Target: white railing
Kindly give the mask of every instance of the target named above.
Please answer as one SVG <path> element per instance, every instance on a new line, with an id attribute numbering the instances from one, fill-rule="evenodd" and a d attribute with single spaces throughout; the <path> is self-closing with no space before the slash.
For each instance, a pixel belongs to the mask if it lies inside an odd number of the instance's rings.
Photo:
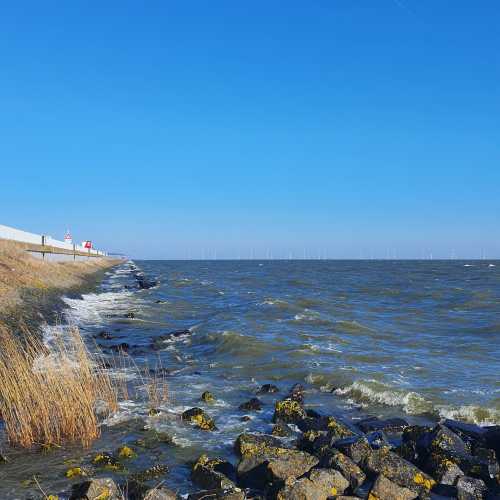
<path id="1" fill-rule="evenodd" d="M 0 238 L 10 240 L 21 242 L 54 247 L 76 252 L 88 253 L 94 255 L 107 256 L 106 252 L 95 249 L 87 249 L 82 246 L 54 239 L 50 236 L 31 233 L 0 224 Z"/>

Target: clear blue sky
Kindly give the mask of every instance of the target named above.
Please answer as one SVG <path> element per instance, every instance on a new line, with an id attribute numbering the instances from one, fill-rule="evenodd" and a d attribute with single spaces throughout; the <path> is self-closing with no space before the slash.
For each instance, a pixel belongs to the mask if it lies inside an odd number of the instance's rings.
<path id="1" fill-rule="evenodd" d="M 29 1 L 3 2 L 0 18 L 0 223 L 61 237 L 69 226 L 77 239 L 92 238 L 100 248 L 125 251 L 136 257 L 157 258 L 210 257 L 262 256 L 304 256 L 357 257 L 419 257 L 433 252 L 434 257 L 463 256 L 500 255 L 500 2 L 462 0 L 186 1 Z"/>

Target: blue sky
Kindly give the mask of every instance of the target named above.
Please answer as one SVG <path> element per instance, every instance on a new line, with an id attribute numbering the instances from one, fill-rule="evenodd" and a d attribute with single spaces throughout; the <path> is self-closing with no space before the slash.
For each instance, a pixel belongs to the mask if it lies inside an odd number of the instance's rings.
<path id="1" fill-rule="evenodd" d="M 0 19 L 0 223 L 61 237 L 69 226 L 77 239 L 92 238 L 100 248 L 126 252 L 136 257 L 156 258 L 265 256 L 392 257 L 449 257 L 453 250 L 458 257 L 500 256 L 500 5 L 497 1 L 435 0 L 215 1 L 12 2 L 3 4 Z"/>

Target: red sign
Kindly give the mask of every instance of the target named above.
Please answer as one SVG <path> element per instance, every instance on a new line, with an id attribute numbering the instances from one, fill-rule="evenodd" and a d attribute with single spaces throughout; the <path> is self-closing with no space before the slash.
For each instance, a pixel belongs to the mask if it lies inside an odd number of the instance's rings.
<path id="1" fill-rule="evenodd" d="M 85 241 L 84 246 L 84 248 L 89 249 L 93 248 L 92 247 L 92 242 L 90 241 Z"/>

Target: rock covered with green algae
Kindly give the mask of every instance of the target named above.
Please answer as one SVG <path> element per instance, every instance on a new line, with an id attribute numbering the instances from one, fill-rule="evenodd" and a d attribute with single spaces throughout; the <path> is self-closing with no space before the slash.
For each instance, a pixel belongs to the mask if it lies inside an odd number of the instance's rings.
<path id="1" fill-rule="evenodd" d="M 227 461 L 217 458 L 210 458 L 206 455 L 201 455 L 195 463 L 192 470 L 191 477 L 194 483 L 208 490 L 217 489 L 228 489 L 235 488 L 235 484 L 233 480 L 235 477 L 235 469 L 233 465 Z"/>
<path id="2" fill-rule="evenodd" d="M 207 403 L 210 403 L 215 401 L 215 397 L 214 396 L 211 392 L 207 391 L 204 391 L 201 396 L 201 400 Z"/>
<path id="3" fill-rule="evenodd" d="M 188 410 L 182 413 L 182 420 L 189 422 L 193 424 L 199 428 L 203 430 L 210 431 L 216 430 L 217 428 L 213 419 L 206 414 L 203 409 L 196 407 Z"/>

